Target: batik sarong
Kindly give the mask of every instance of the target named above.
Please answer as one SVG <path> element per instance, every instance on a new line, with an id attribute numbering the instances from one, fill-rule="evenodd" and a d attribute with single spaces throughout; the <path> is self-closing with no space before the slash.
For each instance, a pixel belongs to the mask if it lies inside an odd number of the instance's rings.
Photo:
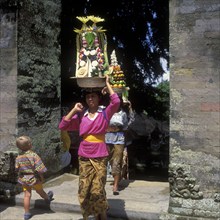
<path id="1" fill-rule="evenodd" d="M 87 158 L 79 157 L 79 185 L 78 196 L 82 212 L 84 219 L 88 219 L 86 218 L 90 215 L 98 216 L 97 215 L 102 213 L 108 209 L 108 205 L 106 195 L 105 187 L 106 183 L 107 161 L 107 157 L 101 158 Z"/>
<path id="2" fill-rule="evenodd" d="M 111 166 L 112 172 L 111 172 L 113 176 L 117 175 L 121 175 L 122 170 L 123 158 L 124 144 L 109 144 L 108 147 L 109 145 L 110 152 L 109 159 L 110 159 L 109 161 Z"/>

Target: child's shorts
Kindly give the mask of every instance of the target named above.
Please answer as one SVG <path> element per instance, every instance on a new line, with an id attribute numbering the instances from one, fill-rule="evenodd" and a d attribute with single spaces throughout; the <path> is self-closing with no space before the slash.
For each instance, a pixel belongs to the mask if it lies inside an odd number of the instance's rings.
<path id="1" fill-rule="evenodd" d="M 39 184 L 36 184 L 32 186 L 23 185 L 23 187 L 22 185 L 23 191 L 27 191 L 29 188 L 29 190 L 32 189 L 37 190 L 35 191 L 42 190 L 43 189 L 43 185 L 41 183 L 37 183 Z"/>

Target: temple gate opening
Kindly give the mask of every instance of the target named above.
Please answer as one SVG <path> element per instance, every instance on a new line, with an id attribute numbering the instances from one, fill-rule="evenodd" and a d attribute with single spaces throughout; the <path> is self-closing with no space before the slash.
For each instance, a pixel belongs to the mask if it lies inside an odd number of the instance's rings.
<path id="1" fill-rule="evenodd" d="M 214 0 L 194 1 L 181 1 L 173 0 L 169 2 L 170 12 L 169 18 L 170 28 L 170 70 L 171 74 L 170 85 L 170 144 L 169 171 L 170 193 L 169 210 L 160 217 L 164 219 L 218 219 L 220 215 L 219 210 L 220 195 L 219 180 L 219 152 L 220 148 L 219 137 L 220 106 L 219 101 L 219 54 L 220 48 L 219 2 Z M 1 81 L 0 134 L 1 138 L 0 147 L 1 158 L 0 163 L 0 195 L 5 195 L 9 189 L 12 194 L 15 181 L 13 169 L 13 162 L 16 155 L 15 136 L 25 133 L 32 136 L 34 143 L 42 154 L 50 171 L 55 172 L 60 169 L 58 161 L 62 153 L 60 139 L 60 133 L 57 128 L 62 112 L 61 104 L 62 100 L 61 91 L 62 78 L 60 57 L 69 55 L 62 53 L 60 42 L 62 2 L 60 0 L 31 2 L 27 0 L 24 5 L 19 1 L 6 1 L 2 0 L 0 6 L 0 46 L 1 68 L 0 77 Z"/>

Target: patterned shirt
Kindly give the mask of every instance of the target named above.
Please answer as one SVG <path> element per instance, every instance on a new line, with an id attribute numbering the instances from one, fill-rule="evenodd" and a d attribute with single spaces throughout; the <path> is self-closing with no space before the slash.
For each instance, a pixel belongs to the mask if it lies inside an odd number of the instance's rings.
<path id="1" fill-rule="evenodd" d="M 36 153 L 31 150 L 27 150 L 29 151 L 23 152 L 18 156 L 17 157 L 15 163 L 15 168 L 19 175 L 18 182 L 23 185 L 23 184 L 28 185 L 33 185 L 35 184 L 37 180 L 35 177 L 36 173 L 45 173 L 47 170 L 41 159 Z"/>

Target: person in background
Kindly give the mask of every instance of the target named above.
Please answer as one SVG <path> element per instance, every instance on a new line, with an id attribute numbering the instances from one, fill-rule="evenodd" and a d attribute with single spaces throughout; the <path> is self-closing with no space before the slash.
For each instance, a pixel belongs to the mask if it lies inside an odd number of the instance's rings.
<path id="1" fill-rule="evenodd" d="M 47 194 L 44 190 L 42 184 L 44 180 L 43 175 L 47 170 L 41 159 L 32 149 L 32 145 L 30 137 L 26 136 L 21 136 L 16 139 L 16 143 L 17 147 L 21 150 L 21 152 L 16 158 L 15 164 L 15 168 L 18 173 L 18 181 L 22 186 L 24 194 L 24 220 L 29 220 L 32 216 L 30 212 L 30 204 L 32 189 L 33 189 L 44 199 L 46 203 L 50 203 L 53 199 L 53 192 L 51 191 L 50 190 Z"/>
<path id="2" fill-rule="evenodd" d="M 79 130 L 79 135 L 81 136 L 81 140 L 78 151 L 79 169 L 79 185 L 78 196 L 81 209 L 84 220 L 88 219 L 89 215 L 94 215 L 96 220 L 107 220 L 107 214 L 108 204 L 105 191 L 107 167 L 108 151 L 105 141 L 105 133 L 112 115 L 118 110 L 120 104 L 120 100 L 117 94 L 113 91 L 109 82 L 109 76 L 106 74 L 106 85 L 101 92 L 91 88 L 85 95 L 86 107 L 81 103 L 76 103 L 67 115 L 63 117 L 59 125 L 59 129 L 70 131 Z M 100 102 L 102 94 L 106 94 L 107 91 L 109 94 L 110 102 L 106 108 L 100 107 Z"/>
<path id="3" fill-rule="evenodd" d="M 61 135 L 60 139 L 63 144 L 62 145 L 61 150 L 60 165 L 62 169 L 67 170 L 69 165 L 71 161 L 71 155 L 69 151 L 71 144 L 71 140 L 68 132 L 66 131 L 61 131 Z"/>
<path id="4" fill-rule="evenodd" d="M 118 111 L 113 116 L 110 121 L 109 126 L 107 130 L 107 132 L 105 136 L 105 141 L 109 148 L 110 155 L 109 157 L 109 161 L 111 168 L 111 173 L 114 179 L 113 186 L 113 195 L 119 195 L 119 191 L 118 186 L 121 179 L 122 169 L 123 160 L 123 156 L 125 145 L 125 133 L 128 127 L 128 118 L 126 113 L 123 109 L 123 101 L 121 97 L 121 105 Z"/>
<path id="5" fill-rule="evenodd" d="M 134 112 L 132 108 L 131 102 L 128 100 L 123 100 L 123 104 L 122 109 L 126 112 L 128 120 L 128 127 L 126 131 L 125 132 L 125 146 L 123 154 L 123 160 L 122 167 L 121 178 L 124 179 L 129 179 L 129 166 L 128 151 L 128 147 L 131 145 L 134 138 L 134 135 L 131 129 L 130 130 L 130 125 L 132 124 L 135 119 L 134 114 Z"/>

